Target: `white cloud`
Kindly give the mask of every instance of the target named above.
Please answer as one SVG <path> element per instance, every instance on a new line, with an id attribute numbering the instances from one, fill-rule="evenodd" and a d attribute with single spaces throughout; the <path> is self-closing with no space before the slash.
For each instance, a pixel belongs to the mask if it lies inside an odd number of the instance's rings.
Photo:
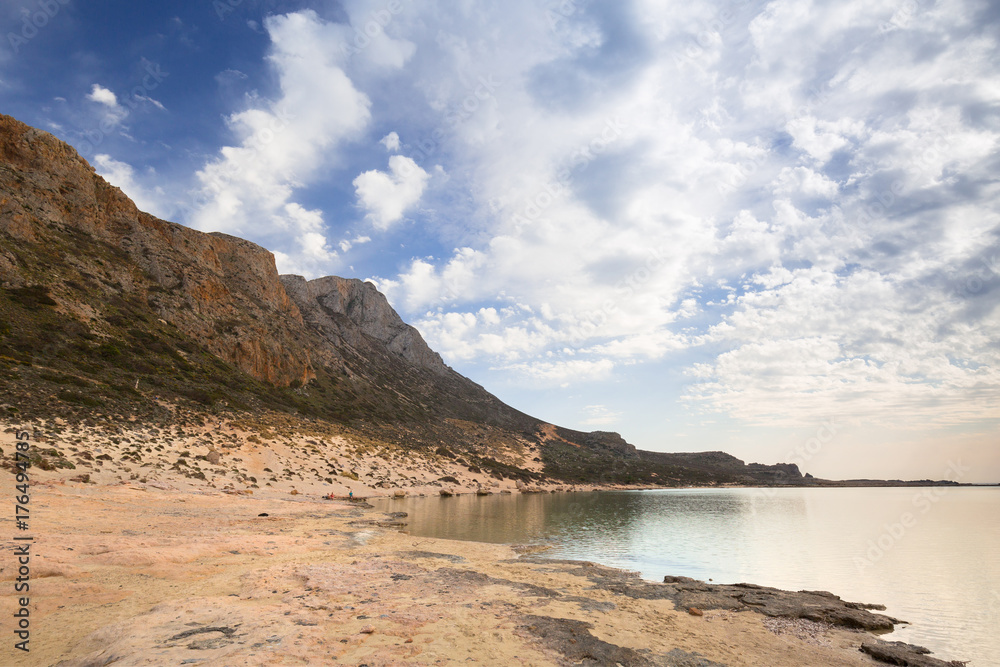
<path id="1" fill-rule="evenodd" d="M 98 105 L 100 118 L 98 122 L 102 131 L 110 131 L 116 127 L 120 127 L 121 123 L 129 116 L 130 110 L 121 105 L 115 93 L 97 84 L 93 84 L 91 92 L 86 96 L 86 100 Z"/>
<path id="2" fill-rule="evenodd" d="M 590 426 L 597 426 L 602 427 L 617 424 L 623 413 L 613 411 L 604 405 L 591 405 L 584 408 L 584 412 L 587 416 L 581 423 Z"/>
<path id="3" fill-rule="evenodd" d="M 804 197 L 819 197 L 827 199 L 833 199 L 838 194 L 838 184 L 822 174 L 818 173 L 807 167 L 786 167 L 781 170 L 776 181 L 775 194 L 782 195 Z"/>
<path id="4" fill-rule="evenodd" d="M 247 74 L 237 69 L 226 69 L 216 75 L 215 80 L 221 85 L 233 85 L 239 82 L 247 80 L 249 78 Z"/>
<path id="5" fill-rule="evenodd" d="M 389 152 L 398 152 L 400 148 L 400 139 L 398 134 L 394 131 L 381 138 L 380 143 L 384 145 Z"/>
<path id="6" fill-rule="evenodd" d="M 794 146 L 813 158 L 817 163 L 822 164 L 830 160 L 834 152 L 847 147 L 851 144 L 851 140 L 864 131 L 864 124 L 847 118 L 831 121 L 820 120 L 810 115 L 790 119 L 785 128 L 794 140 Z"/>
<path id="7" fill-rule="evenodd" d="M 922 428 L 934 423 L 956 423 L 995 416 L 997 387 L 1000 383 L 1000 355 L 987 344 L 990 329 L 1000 323 L 994 314 L 985 330 L 977 333 L 955 321 L 964 304 L 946 295 L 925 292 L 901 279 L 863 270 L 844 278 L 818 269 L 797 270 L 790 281 L 787 271 L 779 269 L 760 281 L 773 287 L 739 297 L 736 310 L 709 333 L 710 340 L 730 343 L 733 349 L 720 355 L 713 363 L 695 365 L 694 376 L 699 378 L 688 397 L 751 422 L 796 425 L 813 424 L 819 415 L 835 412 L 863 422 Z"/>
<path id="8" fill-rule="evenodd" d="M 166 110 L 165 106 L 162 103 L 155 99 L 150 97 L 136 94 L 133 99 L 137 102 L 143 102 L 154 106 L 162 111 Z"/>
<path id="9" fill-rule="evenodd" d="M 340 47 L 349 32 L 348 26 L 325 22 L 310 10 L 267 18 L 264 25 L 271 40 L 269 60 L 280 80 L 281 96 L 271 101 L 248 97 L 248 108 L 226 119 L 238 142 L 224 149 L 197 174 L 201 186 L 189 222 L 198 229 L 223 231 L 256 237 L 275 249 L 280 271 L 297 271 L 311 276 L 330 272 L 330 264 L 336 256 L 326 238 L 328 231 L 320 210 L 307 210 L 294 200 L 296 190 L 309 183 L 336 153 L 335 149 L 360 136 L 371 120 L 370 99 L 356 88 L 344 70 L 346 54 Z"/>
<path id="10" fill-rule="evenodd" d="M 557 386 L 565 388 L 579 383 L 603 381 L 609 378 L 614 368 L 614 363 L 609 360 L 569 360 L 550 362 L 540 361 L 506 365 L 497 370 L 514 371 L 539 386 L 548 387 Z"/>
<path id="11" fill-rule="evenodd" d="M 501 17 L 484 8 L 477 16 L 459 14 L 444 31 L 422 32 L 430 17 L 394 24 L 418 47 L 408 68 L 428 103 L 448 120 L 432 155 L 449 155 L 450 184 L 476 201 L 463 238 L 452 228 L 426 229 L 454 243 L 454 252 L 412 259 L 398 274 L 379 281 L 394 303 L 415 317 L 430 341 L 450 359 L 483 361 L 533 380 L 593 367 L 612 374 L 618 365 L 675 358 L 700 346 L 689 396 L 704 408 L 759 422 L 795 423 L 832 408 L 903 419 L 926 410 L 936 418 L 978 419 L 1000 387 L 992 371 L 998 364 L 981 336 L 968 337 L 970 303 L 956 301 L 941 281 L 996 241 L 997 193 L 988 176 L 999 145 L 996 124 L 979 115 L 999 101 L 988 54 L 997 46 L 993 36 L 964 37 L 972 3 L 922 7 L 899 21 L 898 4 L 850 2 L 835 7 L 777 0 L 760 9 L 744 6 L 731 21 L 718 23 L 718 12 L 704 3 L 666 9 L 651 2 L 621 19 L 614 35 L 586 7 L 554 30 L 532 20 L 534 8 L 514 1 Z M 509 20 L 525 28 L 498 41 L 478 25 L 505 26 Z M 584 54 L 597 47 L 618 57 L 589 61 Z M 628 63 L 626 43 L 639 44 L 644 56 Z M 976 324 L 995 331 L 995 315 L 985 314 Z M 610 123 L 621 129 L 608 143 L 600 140 Z M 962 363 L 948 357 L 948 348 L 962 348 Z M 477 88 L 486 74 L 502 85 Z M 479 316 L 492 307 L 500 321 Z M 889 20 L 897 24 L 891 35 L 881 28 Z M 894 408 L 877 408 L 879 396 Z"/>
<path id="12" fill-rule="evenodd" d="M 345 253 L 355 246 L 368 243 L 372 240 L 370 236 L 361 235 L 351 239 L 344 239 L 338 244 L 341 251 Z"/>
<path id="13" fill-rule="evenodd" d="M 115 160 L 106 154 L 97 154 L 93 161 L 96 172 L 111 184 L 121 189 L 136 205 L 140 210 L 164 218 L 169 215 L 170 207 L 166 201 L 166 194 L 161 187 L 155 186 L 151 189 L 140 183 L 132 166 L 124 162 Z M 151 172 L 147 175 L 149 180 L 156 180 L 155 172 Z"/>
<path id="14" fill-rule="evenodd" d="M 376 170 L 365 171 L 353 180 L 359 205 L 365 209 L 367 216 L 377 230 L 386 230 L 403 217 L 404 213 L 418 203 L 431 177 L 410 158 L 402 155 L 394 155 L 389 158 L 389 173 Z"/>
<path id="15" fill-rule="evenodd" d="M 93 84 L 91 93 L 86 96 L 88 100 L 101 104 L 110 108 L 114 109 L 119 107 L 117 97 L 114 92 L 97 84 Z"/>

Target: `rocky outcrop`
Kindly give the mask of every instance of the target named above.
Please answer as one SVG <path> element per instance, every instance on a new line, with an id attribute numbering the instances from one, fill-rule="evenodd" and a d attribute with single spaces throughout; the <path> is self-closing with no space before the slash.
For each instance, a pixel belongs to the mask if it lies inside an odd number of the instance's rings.
<path id="1" fill-rule="evenodd" d="M 637 456 L 636 447 L 625 441 L 619 433 L 598 431 L 587 433 L 556 427 L 556 434 L 564 440 L 583 446 L 595 451 L 632 458 Z"/>
<path id="2" fill-rule="evenodd" d="M 448 368 L 438 354 L 430 349 L 415 328 L 404 323 L 385 298 L 372 283 L 330 276 L 308 281 L 301 276 L 283 275 L 280 281 L 308 323 L 329 338 L 331 333 L 357 346 L 358 333 L 372 338 L 383 344 L 386 350 L 410 364 L 440 374 L 448 373 Z"/>
<path id="3" fill-rule="evenodd" d="M 755 611 L 766 616 L 809 620 L 853 629 L 880 632 L 892 631 L 895 625 L 903 621 L 868 611 L 881 606 L 843 601 L 834 594 L 822 591 L 787 591 L 745 583 L 726 585 L 710 584 L 686 577 L 666 576 L 662 584 L 643 581 L 636 574 L 590 564 L 581 564 L 589 579 L 599 588 L 639 599 L 670 599 L 681 609 Z"/>
<path id="4" fill-rule="evenodd" d="M 594 590 L 604 591 L 638 600 L 670 600 L 677 609 L 687 610 L 690 615 L 703 616 L 705 610 L 722 610 L 738 612 L 755 612 L 774 619 L 800 619 L 855 630 L 879 634 L 892 631 L 894 626 L 904 622 L 869 610 L 885 610 L 882 605 L 848 602 L 831 593 L 823 591 L 788 591 L 750 584 L 718 585 L 682 576 L 665 576 L 662 584 L 643 580 L 638 573 L 621 570 L 586 561 L 551 559 L 538 556 L 522 556 L 509 562 L 537 565 L 543 570 L 576 574 L 590 581 Z M 955 661 L 944 661 L 931 657 L 929 649 L 901 642 L 887 642 L 869 635 L 860 645 L 860 650 L 877 660 L 893 665 L 917 667 L 960 667 L 966 663 Z M 570 635 L 578 641 L 587 641 L 583 626 L 579 626 Z M 545 636 L 553 635 L 552 630 L 546 629 Z M 653 664 L 675 664 L 670 662 L 657 662 Z"/>
<path id="5" fill-rule="evenodd" d="M 720 663 L 708 660 L 698 654 L 677 649 L 661 654 L 654 654 L 650 651 L 641 651 L 607 642 L 592 634 L 593 624 L 583 621 L 531 614 L 526 614 L 519 617 L 518 629 L 525 634 L 534 637 L 549 650 L 556 651 L 566 659 L 564 664 L 579 665 L 617 665 L 633 667 L 727 667 Z"/>
<path id="6" fill-rule="evenodd" d="M 923 647 L 902 642 L 889 642 L 873 639 L 862 643 L 860 650 L 878 661 L 892 665 L 907 667 L 964 667 L 968 663 L 961 661 L 943 661 L 930 656 L 931 651 Z"/>
<path id="7" fill-rule="evenodd" d="M 639 455 L 643 460 L 662 465 L 676 466 L 692 470 L 696 470 L 715 475 L 728 475 L 736 482 L 774 485 L 803 484 L 809 482 L 802 475 L 797 465 L 780 463 L 771 465 L 756 463 L 747 464 L 743 461 L 729 454 L 719 451 L 699 452 L 695 453 L 655 452 L 640 451 Z"/>
<path id="8" fill-rule="evenodd" d="M 809 620 L 859 630 L 887 632 L 903 621 L 869 611 L 882 606 L 848 602 L 831 593 L 820 591 L 806 591 L 792 592 L 750 584 L 719 585 L 679 576 L 665 576 L 663 583 L 644 581 L 638 574 L 583 561 L 559 560 L 530 556 L 520 558 L 519 562 L 549 565 L 577 573 L 591 581 L 595 589 L 604 590 L 636 599 L 657 600 L 671 600 L 678 609 L 753 611 L 767 616 Z"/>
<path id="9" fill-rule="evenodd" d="M 84 316 L 95 335 L 104 333 L 100 316 L 115 298 L 154 309 L 157 316 L 254 377 L 279 386 L 314 378 L 302 317 L 280 283 L 272 254 L 254 243 L 223 234 L 207 234 L 142 213 L 121 190 L 106 183 L 74 149 L 50 135 L 0 114 L 0 282 L 5 288 L 50 282 L 52 296 L 65 312 Z"/>

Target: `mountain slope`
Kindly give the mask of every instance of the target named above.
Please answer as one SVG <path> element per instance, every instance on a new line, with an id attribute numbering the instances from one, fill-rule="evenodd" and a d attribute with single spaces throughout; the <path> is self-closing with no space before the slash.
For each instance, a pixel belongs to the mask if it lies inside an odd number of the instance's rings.
<path id="1" fill-rule="evenodd" d="M 141 212 L 119 189 L 107 184 L 69 145 L 6 116 L 0 116 L 0 402 L 6 415 L 56 416 L 85 423 L 96 419 L 169 421 L 183 410 L 202 414 L 279 412 L 346 426 L 357 436 L 427 451 L 509 478 L 538 479 L 544 474 L 569 481 L 668 484 L 753 481 L 771 473 L 728 460 L 718 467 L 637 450 L 614 433 L 584 433 L 555 427 L 514 409 L 445 365 L 414 329 L 403 322 L 372 284 L 335 277 L 308 281 L 298 276 L 278 276 L 272 253 L 248 241 L 217 233 L 206 234 Z"/>

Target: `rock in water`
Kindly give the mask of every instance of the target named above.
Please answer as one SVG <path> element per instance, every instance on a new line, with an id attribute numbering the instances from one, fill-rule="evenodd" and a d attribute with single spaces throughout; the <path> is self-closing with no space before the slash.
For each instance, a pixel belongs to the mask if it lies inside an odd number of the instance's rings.
<path id="1" fill-rule="evenodd" d="M 860 650 L 875 659 L 889 664 L 910 667 L 963 667 L 966 663 L 958 661 L 944 661 L 930 656 L 931 651 L 923 647 L 902 642 L 889 642 L 876 639 L 862 643 Z"/>

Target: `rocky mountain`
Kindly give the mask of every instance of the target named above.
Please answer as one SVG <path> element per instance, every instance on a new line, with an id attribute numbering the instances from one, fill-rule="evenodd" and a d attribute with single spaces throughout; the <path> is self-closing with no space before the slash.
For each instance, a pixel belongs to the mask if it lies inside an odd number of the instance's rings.
<path id="1" fill-rule="evenodd" d="M 364 345 L 362 337 L 372 338 L 381 343 L 387 351 L 400 357 L 411 365 L 429 370 L 440 375 L 450 372 L 439 355 L 430 349 L 415 328 L 404 323 L 385 298 L 371 283 L 330 276 L 309 281 L 299 276 L 288 275 L 280 277 L 281 282 L 307 322 L 335 345 L 338 338 L 346 340 L 356 347 Z"/>
<path id="2" fill-rule="evenodd" d="M 724 454 L 666 455 L 639 451 L 614 432 L 584 433 L 556 427 L 509 407 L 480 386 L 449 368 L 412 327 L 404 323 L 373 284 L 331 276 L 315 280 L 278 275 L 272 253 L 250 242 L 220 233 L 207 234 L 142 213 L 121 190 L 106 183 L 74 149 L 47 133 L 0 114 L 0 405 L 4 415 L 56 416 L 85 423 L 100 419 L 170 422 L 181 410 L 204 414 L 281 412 L 299 418 L 341 424 L 359 437 L 431 451 L 507 477 L 535 479 L 545 476 L 571 481 L 667 484 L 801 480 L 798 470 L 748 465 Z M 507 454 L 523 452 L 539 466 L 517 466 Z"/>

